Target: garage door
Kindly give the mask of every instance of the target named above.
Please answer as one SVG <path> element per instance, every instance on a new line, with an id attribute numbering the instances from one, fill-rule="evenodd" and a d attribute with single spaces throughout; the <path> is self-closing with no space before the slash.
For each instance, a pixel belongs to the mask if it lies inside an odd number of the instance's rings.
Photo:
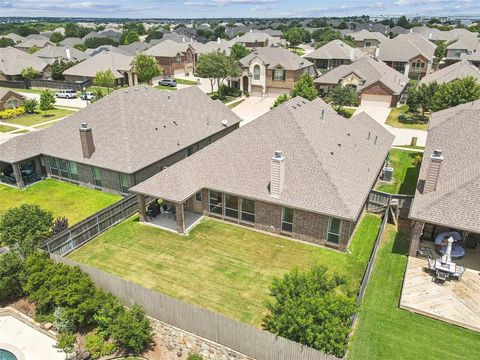
<path id="1" fill-rule="evenodd" d="M 366 94 L 362 94 L 361 99 L 361 105 L 364 106 L 374 106 L 385 107 L 389 108 L 392 100 L 392 96 L 388 95 L 382 95 Z"/>

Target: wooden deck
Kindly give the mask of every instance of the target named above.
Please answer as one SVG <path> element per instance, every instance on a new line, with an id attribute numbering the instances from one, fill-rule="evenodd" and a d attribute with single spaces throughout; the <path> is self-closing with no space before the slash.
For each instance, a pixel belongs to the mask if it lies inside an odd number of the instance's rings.
<path id="1" fill-rule="evenodd" d="M 480 274 L 477 270 L 467 269 L 460 280 L 453 280 L 447 281 L 444 285 L 433 282 L 431 274 L 423 270 L 427 265 L 427 259 L 423 258 L 419 258 L 409 257 L 405 275 L 400 303 L 401 308 L 476 331 L 480 331 Z"/>

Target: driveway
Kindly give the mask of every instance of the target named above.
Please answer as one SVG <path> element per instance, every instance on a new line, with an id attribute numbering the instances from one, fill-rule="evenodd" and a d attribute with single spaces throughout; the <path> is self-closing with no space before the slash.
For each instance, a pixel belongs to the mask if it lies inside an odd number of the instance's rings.
<path id="1" fill-rule="evenodd" d="M 81 100 L 80 98 L 70 99 L 57 98 L 55 104 L 55 106 L 60 106 L 58 107 L 64 106 L 68 107 L 83 108 L 87 106 L 87 104 L 85 100 Z M 38 100 L 39 102 L 40 98 L 40 94 L 17 91 L 20 94 L 28 98 L 34 98 Z"/>
<path id="2" fill-rule="evenodd" d="M 362 112 L 366 112 L 369 115 L 380 124 L 383 126 L 390 112 L 390 108 L 381 106 L 371 105 L 360 105 L 355 112 L 354 115 L 356 115 Z"/>
<path id="3" fill-rule="evenodd" d="M 240 126 L 246 125 L 248 123 L 269 111 L 271 107 L 275 100 L 275 98 L 266 98 L 250 96 L 232 110 L 236 114 L 243 120 L 240 124 Z"/>

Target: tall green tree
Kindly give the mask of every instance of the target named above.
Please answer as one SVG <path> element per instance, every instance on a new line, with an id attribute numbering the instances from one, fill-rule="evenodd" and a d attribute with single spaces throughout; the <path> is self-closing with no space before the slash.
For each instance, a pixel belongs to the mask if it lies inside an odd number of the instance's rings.
<path id="1" fill-rule="evenodd" d="M 39 77 L 41 73 L 32 67 L 27 67 L 23 69 L 22 68 L 21 74 L 22 78 L 27 81 L 27 87 L 30 87 L 30 82 L 31 80 Z"/>
<path id="2" fill-rule="evenodd" d="M 432 102 L 435 94 L 439 88 L 439 85 L 435 82 L 428 84 L 423 84 L 408 88 L 407 99 L 406 103 L 409 107 L 410 111 L 415 112 L 420 108 L 423 115 L 432 108 Z"/>
<path id="3" fill-rule="evenodd" d="M 46 89 L 41 92 L 40 97 L 39 109 L 45 113 L 46 115 L 48 110 L 51 110 L 55 107 L 53 106 L 56 101 L 54 93 L 50 90 Z"/>
<path id="4" fill-rule="evenodd" d="M 15 41 L 9 38 L 4 37 L 0 37 L 0 48 L 11 47 L 15 46 L 16 45 Z"/>
<path id="5" fill-rule="evenodd" d="M 131 44 L 132 43 L 140 41 L 139 35 L 136 31 L 130 30 L 130 31 L 122 33 L 122 35 L 120 41 L 122 44 L 127 45 Z"/>
<path id="6" fill-rule="evenodd" d="M 467 77 L 465 78 L 459 79 L 449 83 L 445 83 L 439 86 L 432 99 L 431 104 L 431 111 L 438 111 L 480 99 L 480 86 L 474 77 Z"/>
<path id="7" fill-rule="evenodd" d="M 239 60 L 246 56 L 250 54 L 251 51 L 244 46 L 244 45 L 239 43 L 235 43 L 231 48 L 230 51 L 230 55 L 233 59 L 238 60 Z"/>
<path id="8" fill-rule="evenodd" d="M 290 95 L 288 94 L 280 94 L 275 100 L 271 107 L 271 109 L 273 109 L 286 102 L 291 99 Z"/>
<path id="9" fill-rule="evenodd" d="M 23 260 L 19 253 L 15 251 L 11 251 L 0 255 L 0 302 L 8 300 L 13 301 L 23 296 L 23 285 L 22 274 L 24 265 Z"/>
<path id="10" fill-rule="evenodd" d="M 65 61 L 57 59 L 53 63 L 51 68 L 52 72 L 52 76 L 53 80 L 58 80 L 62 81 L 65 80 L 63 73 L 64 71 L 77 64 L 77 62 L 73 61 Z"/>
<path id="11" fill-rule="evenodd" d="M 229 77 L 235 77 L 239 76 L 241 71 L 236 60 L 226 55 L 223 52 L 215 51 L 213 52 L 207 53 L 200 55 L 196 69 L 197 76 L 203 78 L 207 78 L 210 80 L 212 93 L 214 85 L 216 82 L 219 90 L 219 91 L 225 79 Z M 221 96 L 220 92 L 218 96 Z"/>
<path id="12" fill-rule="evenodd" d="M 53 32 L 50 36 L 50 41 L 56 44 L 60 43 L 64 38 L 62 34 L 58 32 Z"/>
<path id="13" fill-rule="evenodd" d="M 283 36 L 287 42 L 289 46 L 289 47 L 294 48 L 299 47 L 297 46 L 304 42 L 304 33 L 302 29 L 300 28 L 295 27 L 289 29 L 283 33 Z"/>
<path id="14" fill-rule="evenodd" d="M 352 105 L 357 99 L 357 93 L 351 87 L 339 85 L 333 88 L 327 95 L 332 99 L 332 103 L 338 107 L 338 110 L 341 110 L 343 106 L 348 106 Z"/>
<path id="15" fill-rule="evenodd" d="M 135 57 L 134 62 L 136 71 L 139 82 L 144 83 L 149 83 L 150 85 L 152 79 L 157 76 L 161 75 L 163 72 L 162 68 L 160 67 L 154 57 L 143 54 L 139 54 Z"/>
<path id="16" fill-rule="evenodd" d="M 98 71 L 96 74 L 94 81 L 95 85 L 108 88 L 107 89 L 108 93 L 110 92 L 110 88 L 114 88 L 116 80 L 111 70 L 107 70 L 105 71 Z"/>
<path id="17" fill-rule="evenodd" d="M 300 96 L 308 100 L 313 100 L 318 97 L 318 92 L 315 87 L 314 82 L 312 78 L 308 73 L 303 73 L 300 78 L 293 88 L 291 94 L 292 97 Z"/>
<path id="18" fill-rule="evenodd" d="M 406 17 L 407 16 L 401 16 L 397 21 L 396 25 L 402 27 L 406 29 L 408 29 L 412 26 Z"/>

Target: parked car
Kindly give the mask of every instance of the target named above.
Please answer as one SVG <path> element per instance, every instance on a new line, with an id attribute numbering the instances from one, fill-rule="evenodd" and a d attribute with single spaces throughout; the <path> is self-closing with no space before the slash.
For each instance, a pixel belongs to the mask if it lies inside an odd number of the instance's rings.
<path id="1" fill-rule="evenodd" d="M 163 86 L 172 87 L 176 87 L 177 85 L 177 83 L 175 79 L 164 79 L 160 81 L 159 80 L 159 85 Z"/>
<path id="2" fill-rule="evenodd" d="M 95 94 L 91 92 L 84 92 L 86 93 L 82 93 L 80 97 L 83 100 L 87 100 L 91 101 L 91 100 L 95 99 Z"/>
<path id="3" fill-rule="evenodd" d="M 77 97 L 77 93 L 75 90 L 71 89 L 64 89 L 66 90 L 61 90 L 56 93 L 55 96 L 58 98 L 63 98 L 70 99 L 75 98 Z"/>

